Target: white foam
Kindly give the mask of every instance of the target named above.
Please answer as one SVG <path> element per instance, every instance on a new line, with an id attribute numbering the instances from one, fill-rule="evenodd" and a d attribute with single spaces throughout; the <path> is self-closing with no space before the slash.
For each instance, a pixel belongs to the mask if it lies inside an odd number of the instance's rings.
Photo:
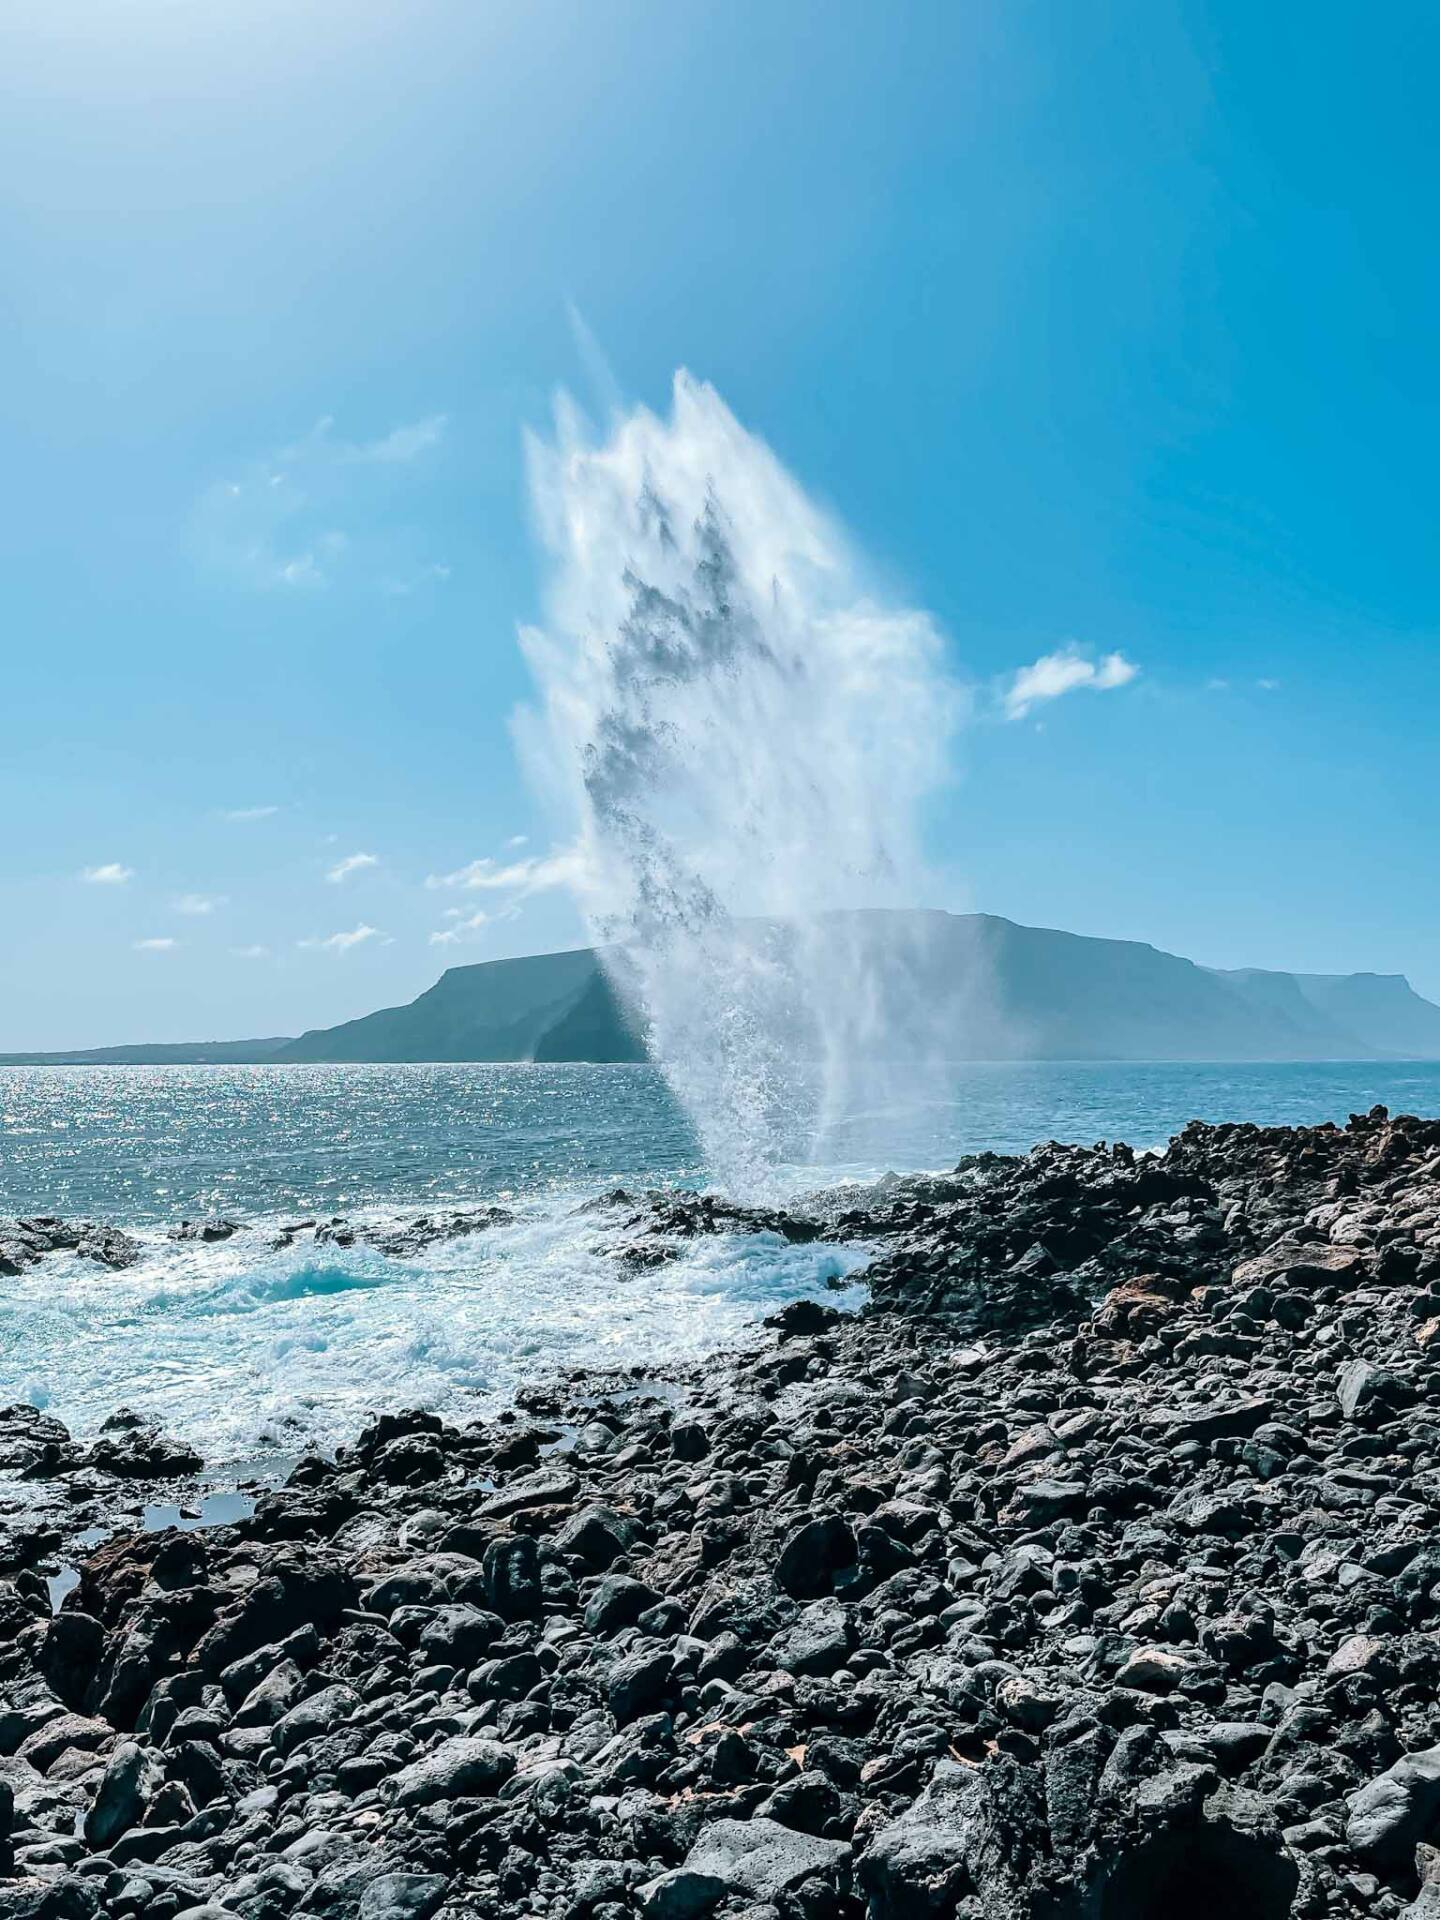
<path id="1" fill-rule="evenodd" d="M 267 1248 L 271 1222 L 215 1245 L 176 1242 L 148 1231 L 138 1265 L 114 1274 L 73 1256 L 51 1256 L 20 1277 L 0 1281 L 0 1403 L 20 1398 L 45 1407 L 83 1435 L 119 1405 L 131 1405 L 197 1445 L 212 1466 L 347 1439 L 377 1410 L 417 1404 L 462 1419 L 508 1401 L 518 1387 L 551 1368 L 681 1362 L 753 1336 L 758 1317 L 790 1298 L 819 1295 L 861 1261 L 857 1250 L 790 1245 L 771 1235 L 717 1236 L 684 1244 L 673 1262 L 633 1274 L 606 1250 L 617 1240 L 615 1220 L 577 1212 L 574 1191 L 531 1204 L 513 1225 L 434 1245 L 413 1258 L 394 1260 L 367 1246 Z"/>

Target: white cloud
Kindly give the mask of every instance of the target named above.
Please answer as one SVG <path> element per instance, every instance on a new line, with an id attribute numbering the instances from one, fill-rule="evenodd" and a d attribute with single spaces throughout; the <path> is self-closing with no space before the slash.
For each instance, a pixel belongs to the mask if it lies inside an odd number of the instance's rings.
<path id="1" fill-rule="evenodd" d="M 259 943 L 230 949 L 233 957 L 248 960 L 258 960 L 268 958 L 270 954 L 270 948 Z"/>
<path id="2" fill-rule="evenodd" d="M 337 932 L 327 937 L 317 937 L 298 940 L 297 944 L 301 949 L 316 950 L 326 950 L 343 953 L 373 939 L 382 937 L 379 930 L 362 922 L 351 930 Z"/>
<path id="3" fill-rule="evenodd" d="M 269 804 L 227 810 L 223 816 L 227 821 L 238 823 L 251 822 L 271 817 L 281 811 L 280 806 Z"/>
<path id="4" fill-rule="evenodd" d="M 414 485 L 413 469 L 444 438 L 445 415 L 437 414 L 395 427 L 372 441 L 348 441 L 335 436 L 332 419 L 323 418 L 302 439 L 250 460 L 208 490 L 197 505 L 194 528 L 204 557 L 252 588 L 288 594 L 321 592 L 343 580 L 371 591 L 408 593 L 444 583 L 450 570 L 424 551 L 422 540 L 394 509 L 396 495 Z"/>
<path id="5" fill-rule="evenodd" d="M 507 851 L 515 850 L 528 844 L 528 834 L 518 834 L 512 836 L 505 841 L 504 846 Z"/>
<path id="6" fill-rule="evenodd" d="M 1016 673 L 1001 697 L 1006 718 L 1013 720 L 1021 719 L 1037 705 L 1060 697 L 1078 689 L 1105 691 L 1122 687 L 1135 679 L 1140 669 L 1117 651 L 1106 655 L 1097 662 L 1073 645 L 1041 658 Z"/>
<path id="7" fill-rule="evenodd" d="M 458 909 L 448 909 L 445 916 L 453 923 L 448 927 L 431 932 L 428 944 L 440 946 L 462 944 L 479 936 L 484 929 L 497 921 L 518 917 L 518 908 L 496 914 L 479 909 L 467 915 Z"/>
<path id="8" fill-rule="evenodd" d="M 1259 678 L 1256 683 L 1258 689 L 1269 692 L 1278 690 L 1281 683 L 1275 678 Z"/>
<path id="9" fill-rule="evenodd" d="M 577 848 L 567 848 L 545 855 L 504 863 L 488 858 L 478 859 L 451 873 L 428 876 L 425 883 L 428 889 L 450 889 L 512 892 L 521 897 L 560 887 L 576 885 L 583 874 L 582 860 Z"/>
<path id="10" fill-rule="evenodd" d="M 398 426 L 376 441 L 337 450 L 355 463 L 402 464 L 412 461 L 438 444 L 443 437 L 447 424 L 447 415 L 435 414 L 408 425 Z"/>
<path id="11" fill-rule="evenodd" d="M 139 940 L 133 943 L 134 950 L 138 952 L 167 952 L 175 949 L 179 944 L 173 937 L 153 937 Z"/>
<path id="12" fill-rule="evenodd" d="M 326 880 L 333 884 L 340 884 L 351 874 L 377 866 L 379 862 L 378 857 L 368 852 L 358 852 L 343 858 L 326 873 Z"/>
<path id="13" fill-rule="evenodd" d="M 80 877 L 86 884 L 107 885 L 119 885 L 127 882 L 134 877 L 135 870 L 119 862 L 110 862 L 82 870 Z"/>
<path id="14" fill-rule="evenodd" d="M 209 895 L 193 892 L 178 896 L 173 903 L 176 911 L 187 916 L 206 916 L 227 903 L 227 897 L 220 895 Z"/>

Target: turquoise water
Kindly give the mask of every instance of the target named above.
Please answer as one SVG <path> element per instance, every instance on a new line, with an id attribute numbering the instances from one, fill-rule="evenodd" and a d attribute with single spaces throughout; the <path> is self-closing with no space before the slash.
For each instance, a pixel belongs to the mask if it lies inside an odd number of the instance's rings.
<path id="1" fill-rule="evenodd" d="M 764 1311 L 844 1277 L 858 1252 L 731 1236 L 694 1244 L 671 1264 L 636 1275 L 613 1259 L 614 1225 L 578 1208 L 617 1181 L 705 1183 L 694 1135 L 654 1070 L 639 1067 L 319 1066 L 315 1067 L 0 1069 L 0 1215 L 46 1212 L 94 1218 L 136 1231 L 144 1251 L 139 1265 L 116 1275 L 65 1255 L 0 1284 L 0 1402 L 29 1398 L 85 1431 L 123 1402 L 152 1412 L 219 1462 L 345 1439 L 378 1406 L 424 1404 L 461 1417 L 499 1401 L 545 1368 L 677 1361 L 747 1337 Z M 947 1068 L 896 1108 L 851 1112 L 782 1181 L 797 1188 L 894 1169 L 940 1167 L 979 1147 L 1020 1150 L 1049 1137 L 1156 1145 L 1192 1117 L 1287 1122 L 1338 1120 L 1374 1105 L 1440 1114 L 1440 1063 L 1419 1065 L 1193 1066 L 1026 1065 Z M 441 1205 L 499 1201 L 515 1214 L 511 1224 L 396 1260 L 371 1249 L 271 1245 L 280 1223 L 314 1213 L 389 1220 Z M 170 1241 L 165 1230 L 181 1218 L 218 1211 L 247 1221 L 251 1231 L 212 1247 Z"/>

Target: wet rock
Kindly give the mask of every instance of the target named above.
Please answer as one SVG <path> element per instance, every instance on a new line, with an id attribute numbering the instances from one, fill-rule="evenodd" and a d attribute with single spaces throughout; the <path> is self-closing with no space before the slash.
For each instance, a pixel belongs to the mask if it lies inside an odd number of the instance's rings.
<path id="1" fill-rule="evenodd" d="M 196 1242 L 204 1244 L 220 1243 L 248 1230 L 244 1223 L 221 1216 L 209 1216 L 195 1220 L 183 1220 L 170 1231 L 169 1238 L 179 1242 Z"/>
<path id="2" fill-rule="evenodd" d="M 0 1408 L 0 1470 L 15 1471 L 28 1475 L 32 1470 L 53 1472 L 68 1462 L 73 1450 L 69 1432 L 61 1422 L 32 1405 L 22 1403 Z"/>
<path id="3" fill-rule="evenodd" d="M 363 1236 L 366 1242 L 392 1258 L 410 1258 L 432 1245 L 510 1225 L 515 1217 L 508 1209 L 498 1206 L 419 1216 L 413 1220 L 394 1227 L 367 1230 Z"/>
<path id="4" fill-rule="evenodd" d="M 36 1216 L 12 1221 L 0 1221 L 0 1273 L 19 1274 L 48 1254 L 67 1251 L 117 1271 L 132 1265 L 140 1258 L 140 1244 L 116 1228 L 91 1222 L 67 1222 L 54 1216 Z"/>
<path id="5" fill-rule="evenodd" d="M 807 1337 L 826 1332 L 840 1323 L 843 1317 L 837 1309 L 816 1301 L 802 1299 L 789 1303 L 765 1319 L 764 1325 L 778 1334 L 781 1339 Z"/>
<path id="6" fill-rule="evenodd" d="M 201 1455 L 189 1444 L 167 1436 L 155 1425 L 124 1409 L 103 1424 L 99 1434 L 81 1456 L 81 1464 L 99 1473 L 130 1479 L 163 1479 L 187 1476 L 198 1472 L 204 1464 Z"/>

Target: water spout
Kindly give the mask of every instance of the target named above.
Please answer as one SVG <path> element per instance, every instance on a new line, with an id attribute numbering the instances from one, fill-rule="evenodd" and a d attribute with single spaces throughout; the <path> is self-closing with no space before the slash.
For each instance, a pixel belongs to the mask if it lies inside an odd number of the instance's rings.
<path id="1" fill-rule="evenodd" d="M 530 475 L 539 524 L 553 564 L 545 627 L 522 636 L 542 700 L 525 733 L 532 761 L 575 822 L 581 904 L 621 988 L 638 1005 L 651 1049 L 696 1123 L 712 1170 L 733 1192 L 766 1190 L 783 1166 L 811 1157 L 817 1132 L 845 1111 L 860 1077 L 900 1073 L 933 1047 L 934 1031 L 912 991 L 925 917 L 878 932 L 856 908 L 913 906 L 922 895 L 921 814 L 943 777 L 960 695 L 943 668 L 941 639 L 925 613 L 885 604 L 867 590 L 850 545 L 762 442 L 741 426 L 712 388 L 680 373 L 668 420 L 639 407 L 596 439 L 569 406 L 559 408 L 554 438 L 530 445 Z"/>

